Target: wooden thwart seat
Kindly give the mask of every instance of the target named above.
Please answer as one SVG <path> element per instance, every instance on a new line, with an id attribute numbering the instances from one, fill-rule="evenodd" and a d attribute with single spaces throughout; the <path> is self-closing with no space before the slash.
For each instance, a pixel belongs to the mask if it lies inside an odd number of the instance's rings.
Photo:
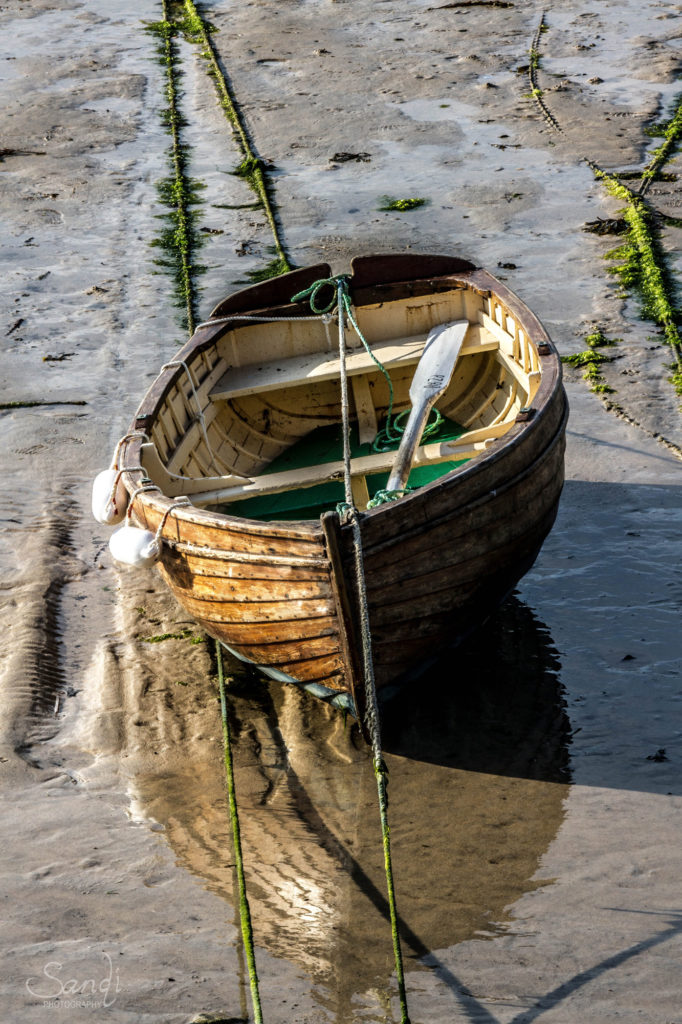
<path id="1" fill-rule="evenodd" d="M 196 479 L 181 479 L 168 473 L 163 466 L 153 445 L 146 444 L 142 446 L 143 465 L 151 478 L 169 496 L 187 495 L 195 506 L 229 503 L 252 497 L 279 493 L 296 488 L 303 488 L 330 481 L 343 478 L 343 464 L 340 460 L 257 476 L 247 479 L 233 476 Z M 420 466 L 471 458 L 481 453 L 491 441 L 505 433 L 513 424 L 508 421 L 467 432 L 456 440 L 422 445 L 417 450 L 413 465 Z M 354 458 L 351 462 L 352 477 L 358 480 L 373 474 L 390 471 L 395 455 L 393 451 Z"/>
<path id="2" fill-rule="evenodd" d="M 291 357 L 285 357 L 265 363 L 234 367 L 222 376 L 210 393 L 210 398 L 214 401 L 227 399 L 299 385 L 338 379 L 340 370 L 338 358 L 326 351 Z M 423 351 L 427 333 L 373 343 L 371 347 L 373 354 L 387 369 L 417 363 Z M 364 347 L 348 349 L 346 360 L 347 373 L 350 378 L 376 371 L 376 365 Z M 496 340 L 481 341 L 479 325 L 470 325 L 460 356 L 498 349 L 500 343 Z"/>

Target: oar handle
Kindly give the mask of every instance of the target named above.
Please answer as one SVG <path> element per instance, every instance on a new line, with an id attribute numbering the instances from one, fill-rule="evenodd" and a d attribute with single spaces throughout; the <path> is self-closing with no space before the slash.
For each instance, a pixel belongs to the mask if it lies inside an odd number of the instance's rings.
<path id="1" fill-rule="evenodd" d="M 391 472 L 386 488 L 388 490 L 400 490 L 404 488 L 408 480 L 415 453 L 427 423 L 430 412 L 436 400 L 436 396 L 418 406 L 412 407 Z"/>

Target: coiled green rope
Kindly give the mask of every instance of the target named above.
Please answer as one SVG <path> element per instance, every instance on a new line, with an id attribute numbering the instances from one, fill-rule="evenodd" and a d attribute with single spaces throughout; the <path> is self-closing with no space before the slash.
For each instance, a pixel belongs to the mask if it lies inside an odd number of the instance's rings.
<path id="1" fill-rule="evenodd" d="M 241 843 L 241 838 L 235 787 L 230 731 L 228 718 L 221 645 L 216 641 L 216 654 L 224 747 L 224 758 L 226 781 L 230 818 L 232 828 L 236 875 L 238 884 L 241 928 L 248 969 L 255 1024 L 262 1024 L 262 1013 L 259 990 L 259 983 L 256 965 L 250 910 L 246 890 Z"/>
<path id="2" fill-rule="evenodd" d="M 382 428 L 377 434 L 372 444 L 373 450 L 381 452 L 390 450 L 405 432 L 403 422 L 409 416 L 410 410 L 406 409 L 394 417 L 392 423 L 388 419 Z M 444 418 L 438 409 L 434 405 L 429 415 L 434 414 L 433 420 L 426 425 L 421 436 L 420 443 L 422 443 L 440 429 Z"/>

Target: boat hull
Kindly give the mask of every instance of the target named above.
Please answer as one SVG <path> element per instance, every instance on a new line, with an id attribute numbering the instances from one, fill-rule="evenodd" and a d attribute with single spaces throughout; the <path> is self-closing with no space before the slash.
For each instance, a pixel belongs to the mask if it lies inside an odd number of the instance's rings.
<path id="1" fill-rule="evenodd" d="M 533 563 L 555 519 L 563 482 L 564 442 L 567 408 L 559 359 L 538 319 L 509 291 L 487 273 L 461 261 L 427 256 L 428 264 L 406 257 L 355 261 L 355 303 L 398 302 L 404 295 L 436 295 L 454 286 L 493 296 L 503 309 L 502 330 L 512 316 L 533 346 L 540 379 L 531 409 L 523 409 L 509 430 L 476 458 L 401 499 L 358 514 L 377 688 L 386 690 L 444 648 L 459 642 L 494 610 Z M 262 522 L 195 508 L 176 508 L 165 522 L 160 572 L 180 604 L 203 628 L 237 656 L 279 679 L 294 681 L 362 716 L 364 705 L 361 620 L 352 526 L 330 511 L 318 521 Z M 276 315 L 282 310 L 281 295 L 292 295 L 294 284 L 278 278 L 270 295 L 263 285 L 232 297 L 214 311 L 221 317 L 250 310 Z M 138 525 L 156 531 L 172 499 L 150 490 L 135 496 L 133 514 Z M 137 413 L 131 430 L 149 430 L 177 371 L 166 371 L 153 385 Z M 208 324 L 179 352 L 177 360 L 205 364 L 206 376 L 213 378 L 209 353 L 221 326 Z M 132 494 L 138 483 L 142 441 L 133 437 L 123 448 L 124 480 Z M 316 266 L 303 273 L 313 279 L 325 269 Z M 200 394 L 202 373 L 194 368 Z"/>

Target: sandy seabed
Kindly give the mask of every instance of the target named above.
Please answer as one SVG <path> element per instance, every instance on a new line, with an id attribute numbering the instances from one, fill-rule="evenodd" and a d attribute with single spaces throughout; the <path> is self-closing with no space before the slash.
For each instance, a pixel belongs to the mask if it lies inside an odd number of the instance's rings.
<path id="1" fill-rule="evenodd" d="M 538 82 L 562 133 L 543 120 L 523 70 L 543 8 L 520 2 L 430 5 L 424 0 L 257 0 L 239 5 L 217 0 L 203 4 L 257 150 L 269 161 L 286 244 L 298 266 L 326 259 L 342 272 L 353 254 L 398 250 L 459 254 L 501 275 L 542 319 L 562 354 L 577 352 L 594 326 L 622 339 L 604 374 L 627 418 L 616 416 L 570 371 L 567 482 L 555 528 L 514 598 L 458 659 L 443 662 L 422 692 L 386 712 L 395 865 L 412 1021 L 488 1024 L 681 1024 L 682 869 L 682 697 L 679 632 L 682 420 L 667 376 L 670 353 L 605 271 L 604 255 L 617 241 L 583 232 L 583 224 L 618 212 L 582 158 L 610 170 L 641 169 L 652 144 L 645 125 L 668 114 L 679 91 L 681 4 L 570 0 L 546 9 Z M 3 121 L 1 206 L 4 230 L 2 402 L 54 401 L 54 405 L 3 409 L 1 767 L 3 780 L 1 1018 L 9 1022 L 185 1022 L 204 1012 L 226 1021 L 249 1019 L 248 989 L 236 918 L 222 782 L 220 726 L 207 644 L 143 638 L 190 627 L 154 575 L 115 569 L 107 550 L 108 531 L 89 520 L 90 480 L 104 466 L 148 383 L 182 340 L 167 276 L 155 273 L 149 243 L 159 230 L 155 183 L 167 173 L 162 72 L 142 23 L 160 18 L 160 3 L 10 0 L 1 7 Z M 245 846 L 265 1019 L 270 1024 L 398 1020 L 371 767 L 354 730 L 298 693 L 241 674 L 235 679 L 232 711 Z M 239 158 L 202 67 L 183 42 L 185 112 L 192 173 L 204 184 L 201 314 L 270 257 L 268 227 L 259 211 L 225 209 L 252 200 L 244 182 L 230 175 Z M 677 217 L 682 199 L 675 180 L 649 192 L 656 210 Z M 429 204 L 409 213 L 378 212 L 383 195 L 428 197 Z M 662 232 L 672 272 L 679 272 L 679 227 Z M 334 161 L 336 153 L 368 153 L 370 160 Z"/>

